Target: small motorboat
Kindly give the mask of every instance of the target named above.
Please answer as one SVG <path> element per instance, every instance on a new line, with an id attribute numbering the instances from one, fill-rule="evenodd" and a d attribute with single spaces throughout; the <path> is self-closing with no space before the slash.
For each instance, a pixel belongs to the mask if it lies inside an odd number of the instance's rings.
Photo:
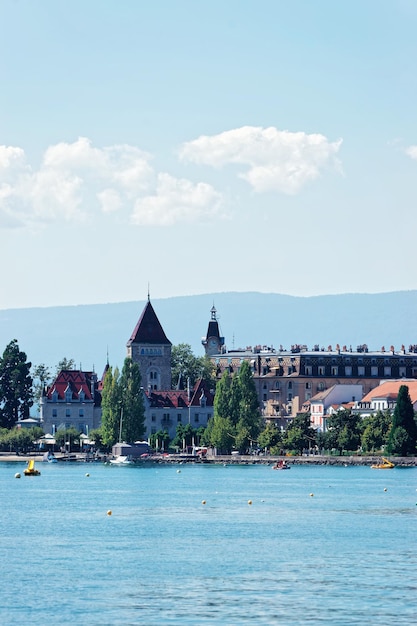
<path id="1" fill-rule="evenodd" d="M 275 465 L 272 468 L 272 469 L 277 470 L 285 470 L 290 469 L 290 467 L 287 463 L 286 461 L 282 460 L 278 461 L 277 461 Z"/>
<path id="2" fill-rule="evenodd" d="M 37 476 L 41 474 L 41 472 L 35 468 L 35 461 L 32 459 L 28 461 L 28 466 L 24 471 L 24 475 L 27 476 Z"/>
<path id="3" fill-rule="evenodd" d="M 391 469 L 395 467 L 394 463 L 393 463 L 384 457 L 382 457 L 381 462 L 377 464 L 371 465 L 371 469 Z"/>
<path id="4" fill-rule="evenodd" d="M 110 459 L 110 463 L 114 465 L 130 465 L 134 464 L 134 461 L 128 456 L 119 456 L 113 459 Z"/>

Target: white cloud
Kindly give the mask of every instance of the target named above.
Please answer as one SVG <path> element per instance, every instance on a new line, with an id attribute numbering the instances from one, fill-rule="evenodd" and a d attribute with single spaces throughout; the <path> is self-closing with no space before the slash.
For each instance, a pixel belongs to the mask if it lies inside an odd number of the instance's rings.
<path id="1" fill-rule="evenodd" d="M 134 224 L 163 224 L 200 219 L 215 214 L 220 204 L 221 196 L 210 186 L 203 183 L 194 184 L 189 181 L 175 178 L 167 174 L 157 174 L 150 164 L 151 156 L 135 147 L 127 145 L 118 145 L 102 148 L 94 148 L 89 139 L 82 137 L 72 143 L 62 142 L 49 147 L 45 152 L 40 166 L 36 171 L 26 163 L 25 153 L 21 148 L 0 146 L 0 227 L 21 226 L 60 220 L 71 221 L 83 221 L 94 218 L 94 212 L 100 211 L 109 214 L 120 212 L 127 222 L 130 213 Z"/>
<path id="2" fill-rule="evenodd" d="M 413 159 L 417 160 L 417 146 L 415 145 L 410 145 L 405 151 L 408 156 Z"/>
<path id="3" fill-rule="evenodd" d="M 211 136 L 202 136 L 195 140 L 183 144 L 180 153 L 182 159 L 215 167 L 220 167 L 230 164 L 246 166 L 245 170 L 238 175 L 250 184 L 256 192 L 277 191 L 295 195 L 308 182 L 317 179 L 324 168 L 330 164 L 338 166 L 336 155 L 341 145 L 341 140 L 331 143 L 324 135 L 299 132 L 280 131 L 274 127 L 265 128 L 246 126 Z"/>
<path id="4" fill-rule="evenodd" d="M 145 197 L 137 201 L 132 218 L 133 223 L 140 225 L 156 225 L 169 226 L 179 221 L 191 222 L 206 218 L 210 218 L 219 214 L 222 202 L 222 196 L 211 186 L 202 182 L 194 184 L 188 180 L 175 178 L 167 174 L 159 174 L 155 195 Z"/>

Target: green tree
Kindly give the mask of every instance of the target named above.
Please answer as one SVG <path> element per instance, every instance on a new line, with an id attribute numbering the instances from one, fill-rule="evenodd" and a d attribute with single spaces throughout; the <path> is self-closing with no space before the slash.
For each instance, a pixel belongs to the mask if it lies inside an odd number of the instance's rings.
<path id="1" fill-rule="evenodd" d="M 261 427 L 259 403 L 253 376 L 248 362 L 244 361 L 241 366 L 237 375 L 239 384 L 239 415 L 236 426 L 236 446 L 242 453 L 247 451 L 257 440 Z"/>
<path id="2" fill-rule="evenodd" d="M 36 366 L 32 366 L 31 372 L 33 383 L 33 397 L 36 404 L 38 413 L 39 413 L 40 401 L 44 388 L 51 383 L 52 375 L 50 369 L 43 363 Z"/>
<path id="3" fill-rule="evenodd" d="M 30 413 L 30 408 L 33 404 L 32 378 L 30 374 L 31 363 L 27 361 L 26 354 L 20 350 L 16 339 L 13 339 L 6 347 L 0 360 L 0 426 L 8 428 L 12 428 L 19 419 L 25 419 L 29 417 Z"/>
<path id="4" fill-rule="evenodd" d="M 120 375 L 117 366 L 114 371 L 110 365 L 104 377 L 102 396 L 102 408 L 101 431 L 101 436 L 103 444 L 109 450 L 119 439 L 121 415 L 122 410 L 121 393 L 119 382 Z"/>
<path id="5" fill-rule="evenodd" d="M 80 443 L 80 432 L 75 427 L 71 426 L 70 428 L 58 428 L 55 434 L 55 438 L 56 444 L 60 447 L 65 447 L 68 452 L 74 449 L 74 447 L 79 447 Z"/>
<path id="6" fill-rule="evenodd" d="M 341 455 L 343 450 L 356 451 L 360 445 L 361 439 L 361 420 L 360 416 L 347 409 L 342 409 L 330 416 L 328 422 L 328 430 L 325 439 L 327 448 L 336 448 Z"/>
<path id="7" fill-rule="evenodd" d="M 145 408 L 144 404 L 140 370 L 138 364 L 133 362 L 131 358 L 126 358 L 122 370 L 119 383 L 123 415 L 122 426 L 122 440 L 128 442 L 132 442 L 143 439 L 145 431 Z"/>
<path id="8" fill-rule="evenodd" d="M 55 373 L 55 377 L 63 370 L 73 370 L 75 367 L 75 360 L 71 358 L 72 359 L 68 359 L 64 356 L 58 363 L 56 367 Z"/>
<path id="9" fill-rule="evenodd" d="M 376 413 L 364 418 L 362 424 L 361 447 L 364 452 L 372 452 L 379 451 L 386 445 L 392 421 L 392 417 L 390 411 L 381 412 L 380 410 Z"/>
<path id="10" fill-rule="evenodd" d="M 208 357 L 197 357 L 193 354 L 190 344 L 183 343 L 172 347 L 171 356 L 171 369 L 173 386 L 177 387 L 179 380 L 185 388 L 189 379 L 191 388 L 194 386 L 198 379 L 202 378 L 204 380 L 211 383 L 214 388 L 214 366 Z"/>
<path id="11" fill-rule="evenodd" d="M 277 428 L 275 424 L 271 422 L 268 422 L 265 427 L 260 433 L 258 437 L 258 444 L 260 448 L 270 450 L 277 447 L 281 443 L 282 439 L 281 431 Z"/>
<path id="12" fill-rule="evenodd" d="M 301 454 L 304 450 L 316 445 L 316 431 L 311 426 L 311 418 L 309 413 L 299 414 L 291 421 L 284 434 L 282 440 L 283 445 L 287 450 L 291 450 Z"/>
<path id="13" fill-rule="evenodd" d="M 390 454 L 396 454 L 402 456 L 415 455 L 416 451 L 417 435 L 417 425 L 415 419 L 414 410 L 409 393 L 409 389 L 407 385 L 401 385 L 398 393 L 396 405 L 393 413 L 392 424 L 388 439 L 387 452 Z"/>
<path id="14" fill-rule="evenodd" d="M 235 442 L 235 437 L 233 433 L 233 426 L 229 418 L 217 415 L 213 417 L 213 421 L 210 434 L 210 444 L 215 447 L 219 453 L 230 454 Z"/>
<path id="15" fill-rule="evenodd" d="M 170 442 L 170 438 L 169 433 L 165 430 L 160 430 L 155 433 L 151 434 L 149 439 L 151 448 L 158 452 L 166 452 L 169 448 Z"/>

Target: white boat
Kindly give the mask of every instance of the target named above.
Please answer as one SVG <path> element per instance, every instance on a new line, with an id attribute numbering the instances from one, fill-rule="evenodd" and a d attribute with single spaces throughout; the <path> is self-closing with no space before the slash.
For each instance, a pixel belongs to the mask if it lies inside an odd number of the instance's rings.
<path id="1" fill-rule="evenodd" d="M 130 465 L 134 464 L 133 460 L 128 456 L 119 456 L 113 459 L 110 459 L 110 463 L 116 465 Z"/>

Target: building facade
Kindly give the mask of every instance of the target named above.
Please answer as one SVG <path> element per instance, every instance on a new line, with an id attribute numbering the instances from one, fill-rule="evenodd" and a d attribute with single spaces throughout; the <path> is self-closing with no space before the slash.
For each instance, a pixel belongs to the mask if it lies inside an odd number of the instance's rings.
<path id="1" fill-rule="evenodd" d="M 336 345 L 325 348 L 317 345 L 310 349 L 306 346 L 297 344 L 286 350 L 281 345 L 279 349 L 267 346 L 258 346 L 228 351 L 224 344 L 216 355 L 209 351 L 208 341 L 203 341 L 206 353 L 214 364 L 219 379 L 226 369 L 232 374 L 237 371 L 244 360 L 250 363 L 257 391 L 262 415 L 270 421 L 274 419 L 283 427 L 293 417 L 303 410 L 303 406 L 317 394 L 325 391 L 336 385 L 357 385 L 366 394 L 379 385 L 381 380 L 408 379 L 417 378 L 417 345 L 410 345 L 407 351 L 403 345 L 398 351 L 392 345 L 390 350 L 370 351 L 367 345 L 360 345 L 354 350 L 350 347 Z M 355 395 L 349 400 L 355 402 L 361 399 Z M 208 335 L 211 327 L 214 320 L 210 320 Z"/>
<path id="2" fill-rule="evenodd" d="M 55 434 L 57 430 L 73 428 L 87 436 L 91 430 L 101 427 L 101 383 L 94 372 L 87 372 L 79 370 L 62 370 L 51 385 L 44 390 L 40 400 L 40 425 L 46 434 Z"/>

